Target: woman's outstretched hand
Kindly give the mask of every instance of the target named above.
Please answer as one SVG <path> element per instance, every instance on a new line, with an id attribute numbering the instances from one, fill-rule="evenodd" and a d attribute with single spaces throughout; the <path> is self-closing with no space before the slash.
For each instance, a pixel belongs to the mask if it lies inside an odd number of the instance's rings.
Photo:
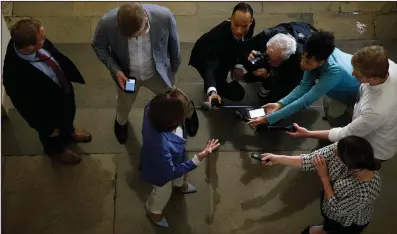
<path id="1" fill-rule="evenodd" d="M 198 156 L 200 160 L 202 160 L 207 157 L 215 150 L 220 146 L 218 139 L 213 139 L 209 141 L 204 149 L 199 153 L 196 155 Z"/>

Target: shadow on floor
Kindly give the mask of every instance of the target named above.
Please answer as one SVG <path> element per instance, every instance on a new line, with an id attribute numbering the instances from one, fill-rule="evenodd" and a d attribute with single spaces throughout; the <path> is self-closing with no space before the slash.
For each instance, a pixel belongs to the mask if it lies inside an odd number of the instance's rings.
<path id="1" fill-rule="evenodd" d="M 248 200 L 242 202 L 241 205 L 242 210 L 256 209 L 264 206 L 278 196 L 284 204 L 283 208 L 269 215 L 256 219 L 246 219 L 241 227 L 238 228 L 232 231 L 237 232 L 250 229 L 258 223 L 278 221 L 279 220 L 293 215 L 297 212 L 302 210 L 311 203 L 319 199 L 321 192 L 321 186 L 317 174 L 314 172 L 296 172 L 295 170 L 291 170 L 285 178 L 271 191 L 267 195 L 258 197 Z M 276 167 L 283 168 L 283 166 L 273 166 Z"/>
<path id="2" fill-rule="evenodd" d="M 4 187 L 2 191 L 2 231 L 9 234 L 27 233 L 32 234 L 48 234 L 55 233 L 59 234 L 76 233 L 86 233 L 90 231 L 94 233 L 111 233 L 113 226 L 113 200 L 114 192 L 113 187 L 115 170 L 110 157 L 93 156 L 85 157 L 80 164 L 71 166 L 50 159 L 46 156 L 37 156 L 35 157 L 8 157 L 4 180 Z"/>

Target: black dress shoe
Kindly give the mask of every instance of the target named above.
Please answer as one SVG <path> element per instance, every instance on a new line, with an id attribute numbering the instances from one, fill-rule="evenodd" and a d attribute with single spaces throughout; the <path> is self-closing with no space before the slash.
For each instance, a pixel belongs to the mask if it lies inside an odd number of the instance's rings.
<path id="1" fill-rule="evenodd" d="M 308 227 L 301 232 L 301 234 L 310 234 L 310 230 L 311 226 Z"/>
<path id="2" fill-rule="evenodd" d="M 128 136 L 127 125 L 128 124 L 122 125 L 120 125 L 115 119 L 114 130 L 116 137 L 120 144 L 124 144 L 125 143 Z"/>

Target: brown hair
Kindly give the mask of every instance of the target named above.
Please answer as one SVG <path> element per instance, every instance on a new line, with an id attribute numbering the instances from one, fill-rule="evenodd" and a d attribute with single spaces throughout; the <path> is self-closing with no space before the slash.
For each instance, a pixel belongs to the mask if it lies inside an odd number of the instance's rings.
<path id="1" fill-rule="evenodd" d="M 387 53 L 382 46 L 372 45 L 374 46 L 368 46 L 358 50 L 352 57 L 352 64 L 354 68 L 362 75 L 368 78 L 372 77 L 379 78 L 386 78 L 388 74 L 389 65 Z"/>
<path id="2" fill-rule="evenodd" d="M 144 8 L 138 3 L 127 3 L 120 6 L 120 7 L 117 14 L 117 19 L 118 25 L 122 35 L 127 37 L 131 37 L 140 30 L 144 22 L 146 15 Z"/>
<path id="3" fill-rule="evenodd" d="M 182 124 L 186 116 L 188 109 L 188 104 L 189 102 L 187 97 L 181 90 L 177 89 L 171 89 L 164 93 L 161 93 L 155 96 L 150 103 L 150 106 L 148 112 L 148 117 L 150 122 L 155 129 L 160 132 L 168 132 L 172 131 Z"/>
<path id="4" fill-rule="evenodd" d="M 27 47 L 32 45 L 36 45 L 38 36 L 40 31 L 40 28 L 42 25 L 40 21 L 32 19 L 23 19 L 18 21 L 12 26 L 10 31 L 11 37 L 17 49 L 23 49 Z"/>
<path id="5" fill-rule="evenodd" d="M 379 170 L 381 167 L 380 163 L 375 159 L 374 155 L 374 151 L 372 145 L 364 138 L 356 136 L 348 136 L 343 138 L 338 142 L 337 146 L 338 156 L 342 161 L 350 170 L 359 169 L 365 169 L 373 171 Z"/>

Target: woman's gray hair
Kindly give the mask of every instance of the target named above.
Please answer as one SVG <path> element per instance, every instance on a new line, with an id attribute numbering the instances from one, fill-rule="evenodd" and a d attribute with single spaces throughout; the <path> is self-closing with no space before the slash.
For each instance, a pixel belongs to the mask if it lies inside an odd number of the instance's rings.
<path id="1" fill-rule="evenodd" d="M 295 54 L 297 45 L 296 39 L 289 34 L 279 33 L 271 38 L 270 38 L 270 39 L 267 43 L 267 48 L 271 47 L 275 47 L 281 49 L 282 59 L 287 60 L 291 55 Z"/>

